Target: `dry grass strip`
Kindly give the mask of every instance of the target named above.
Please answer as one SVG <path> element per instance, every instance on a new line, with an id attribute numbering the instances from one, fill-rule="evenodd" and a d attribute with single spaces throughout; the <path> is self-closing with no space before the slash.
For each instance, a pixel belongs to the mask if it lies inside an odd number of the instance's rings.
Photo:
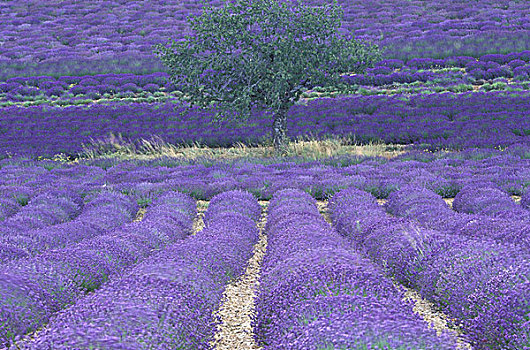
<path id="1" fill-rule="evenodd" d="M 254 302 L 259 284 L 259 280 L 262 261 L 266 251 L 267 239 L 263 232 L 266 221 L 267 209 L 268 201 L 259 201 L 262 206 L 262 215 L 257 225 L 259 229 L 259 240 L 254 247 L 253 255 L 249 261 L 247 268 L 244 275 L 234 281 L 227 286 L 224 293 L 220 308 L 217 312 L 221 319 L 221 324 L 219 325 L 212 344 L 215 349 L 221 350 L 236 350 L 261 349 L 255 342 L 251 322 L 251 316 L 255 313 Z"/>
<path id="2" fill-rule="evenodd" d="M 261 158 L 266 159 L 278 157 L 272 145 L 266 143 L 256 146 L 248 146 L 242 143 L 238 143 L 231 147 L 209 147 L 198 143 L 191 145 L 177 145 L 166 142 L 158 137 L 154 136 L 149 140 L 142 139 L 139 146 L 124 139 L 119 135 L 111 135 L 106 139 L 102 139 L 83 145 L 82 158 L 94 159 L 112 157 L 118 157 L 122 159 L 131 159 L 144 160 L 155 159 L 163 156 L 166 157 L 190 160 L 205 159 L 213 159 L 222 161 L 253 158 Z M 404 153 L 407 146 L 396 144 L 386 144 L 379 142 L 372 142 L 361 145 L 347 138 L 338 137 L 331 139 L 311 139 L 307 140 L 299 138 L 287 143 L 285 157 L 302 157 L 308 161 L 323 159 L 334 156 L 349 155 L 379 157 L 390 159 Z"/>

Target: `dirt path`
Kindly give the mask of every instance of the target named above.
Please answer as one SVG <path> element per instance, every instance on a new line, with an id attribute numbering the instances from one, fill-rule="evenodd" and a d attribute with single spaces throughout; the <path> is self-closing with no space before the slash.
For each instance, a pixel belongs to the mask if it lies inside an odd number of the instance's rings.
<path id="1" fill-rule="evenodd" d="M 429 324 L 430 328 L 434 328 L 439 336 L 442 331 L 448 331 L 456 338 L 459 349 L 473 350 L 472 346 L 467 341 L 463 339 L 461 331 L 450 328 L 447 326 L 449 317 L 442 312 L 436 310 L 435 306 L 429 301 L 422 298 L 415 290 L 407 288 L 398 283 L 394 283 L 398 289 L 402 289 L 404 296 L 403 300 L 412 300 L 414 303 L 413 311 Z"/>
<path id="2" fill-rule="evenodd" d="M 443 199 L 446 203 L 448 206 L 452 208 L 453 206 L 453 204 L 454 198 L 443 198 Z"/>
<path id="3" fill-rule="evenodd" d="M 255 343 L 251 323 L 251 317 L 254 313 L 254 302 L 259 284 L 259 280 L 262 261 L 266 251 L 267 239 L 263 232 L 266 221 L 268 201 L 259 201 L 262 206 L 262 215 L 258 223 L 259 233 L 259 240 L 254 247 L 253 255 L 249 261 L 245 274 L 226 287 L 218 314 L 222 320 L 215 335 L 213 345 L 215 349 L 234 350 L 262 349 Z"/>
<path id="4" fill-rule="evenodd" d="M 193 225 L 193 232 L 192 236 L 199 232 L 204 228 L 204 214 L 208 207 L 209 203 L 209 201 L 207 201 L 197 200 L 197 214 L 194 220 Z"/>

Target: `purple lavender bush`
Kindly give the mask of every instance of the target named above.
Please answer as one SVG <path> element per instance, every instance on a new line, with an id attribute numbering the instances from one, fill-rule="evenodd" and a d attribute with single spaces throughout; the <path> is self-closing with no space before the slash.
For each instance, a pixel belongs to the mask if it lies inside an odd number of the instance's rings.
<path id="1" fill-rule="evenodd" d="M 453 202 L 453 209 L 459 212 L 473 214 L 480 214 L 510 220 L 524 220 L 530 223 L 530 213 L 519 206 L 504 192 L 497 188 L 492 184 L 477 183 L 479 184 L 466 186 L 458 193 Z"/>
<path id="2" fill-rule="evenodd" d="M 211 223 L 215 223 L 215 218 L 218 213 L 232 212 L 241 214 L 248 217 L 254 221 L 258 220 L 261 214 L 261 208 L 257 202 L 255 196 L 248 192 L 236 190 L 231 191 L 227 191 L 214 196 L 209 203 L 207 212 L 205 213 L 204 220 L 205 225 L 207 226 Z"/>
<path id="3" fill-rule="evenodd" d="M 21 207 L 15 200 L 11 198 L 6 196 L 7 197 L 0 198 L 0 221 L 4 221 L 9 217 L 15 214 Z"/>
<path id="4" fill-rule="evenodd" d="M 525 328 L 525 316 L 528 312 L 528 301 L 530 296 L 525 288 L 528 283 L 527 269 L 528 261 L 528 253 L 516 245 L 498 242 L 487 237 L 475 235 L 476 238 L 455 234 L 448 235 L 432 230 L 427 230 L 412 221 L 393 218 L 387 214 L 363 193 L 355 188 L 338 192 L 332 199 L 330 203 L 334 224 L 342 234 L 353 239 L 374 260 L 397 279 L 415 289 L 449 315 L 456 319 L 455 324 L 461 326 L 477 349 L 521 349 L 527 342 L 528 333 Z M 413 191 L 411 187 L 392 194 L 392 199 L 399 197 L 404 198 Z M 390 202 L 389 210 L 398 211 L 398 201 Z M 409 196 L 409 204 L 413 205 L 414 196 Z M 498 283 L 503 280 L 513 281 L 512 283 Z M 513 302 L 509 302 L 505 295 L 509 295 Z M 351 235 L 350 231 L 359 232 Z M 493 317 L 495 311 L 500 312 Z"/>
<path id="5" fill-rule="evenodd" d="M 3 235 L 0 239 L 1 244 L 7 249 L 0 250 L 0 262 L 6 262 L 17 258 L 40 253 L 50 249 L 63 247 L 67 244 L 94 237 L 110 229 L 117 227 L 134 218 L 137 208 L 131 200 L 125 196 L 113 193 L 103 192 L 90 202 L 84 205 L 82 210 L 79 215 L 73 220 L 63 223 L 43 228 L 27 230 L 28 231 L 14 231 Z"/>
<path id="6" fill-rule="evenodd" d="M 520 204 L 523 208 L 530 209 L 530 191 L 527 191 L 521 198 Z"/>
<path id="7" fill-rule="evenodd" d="M 78 215 L 82 207 L 83 202 L 81 197 L 73 191 L 54 191 L 41 194 L 31 199 L 30 202 L 15 214 L 3 222 L 3 226 L 0 230 L 3 234 L 10 232 L 22 232 L 31 229 L 41 228 L 54 225 L 71 220 Z"/>
<path id="8" fill-rule="evenodd" d="M 530 247 L 530 225 L 524 221 L 517 219 L 513 220 L 500 218 L 495 218 L 483 215 L 459 213 L 453 210 L 445 203 L 441 197 L 432 191 L 414 186 L 407 186 L 391 194 L 385 206 L 389 213 L 416 221 L 428 227 L 445 233 L 463 235 L 479 238 L 490 238 L 498 241 L 516 244 L 528 251 Z"/>
<path id="9" fill-rule="evenodd" d="M 288 189 L 276 192 L 270 204 L 267 226 L 268 242 L 267 254 L 264 261 L 257 306 L 257 315 L 253 321 L 256 331 L 256 339 L 265 349 L 350 348 L 368 348 L 379 349 L 394 348 L 431 349 L 452 349 L 456 345 L 444 333 L 439 337 L 414 314 L 409 303 L 403 302 L 399 292 L 375 265 L 352 250 L 347 241 L 335 233 L 317 210 L 314 199 L 300 190 Z M 408 331 L 402 330 L 405 324 Z"/>
<path id="10" fill-rule="evenodd" d="M 103 348 L 144 349 L 158 348 L 163 349 L 210 349 L 216 327 L 219 321 L 213 313 L 218 307 L 225 287 L 228 282 L 243 272 L 258 236 L 256 222 L 244 214 L 220 210 L 211 217 L 212 223 L 198 234 L 171 245 L 135 266 L 120 279 L 115 279 L 96 292 L 80 300 L 70 308 L 61 313 L 32 341 L 26 342 L 22 348 L 34 349 Z M 235 203 L 233 197 L 225 195 L 226 201 Z M 216 200 L 221 206 L 222 201 Z"/>
<path id="11" fill-rule="evenodd" d="M 74 302 L 83 295 L 97 289 L 113 275 L 118 275 L 135 264 L 171 243 L 182 239 L 191 233 L 192 221 L 195 215 L 195 207 L 192 199 L 182 194 L 171 193 L 160 198 L 155 206 L 160 212 L 150 215 L 140 222 L 123 225 L 119 228 L 93 238 L 86 239 L 77 244 L 68 245 L 61 249 L 54 249 L 34 257 L 16 260 L 0 266 L 0 275 L 2 290 L 0 304 L 0 313 L 4 322 L 0 329 L 0 340 L 3 345 L 10 344 L 45 324 L 54 314 Z M 165 213 L 174 219 L 161 222 L 158 213 Z M 174 210 L 178 207 L 181 211 Z"/>

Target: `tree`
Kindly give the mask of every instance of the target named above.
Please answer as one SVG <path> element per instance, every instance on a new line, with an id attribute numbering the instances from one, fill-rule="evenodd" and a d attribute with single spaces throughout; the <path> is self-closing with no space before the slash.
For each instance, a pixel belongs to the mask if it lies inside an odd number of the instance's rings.
<path id="1" fill-rule="evenodd" d="M 303 6 L 296 0 L 229 0 L 221 7 L 215 8 L 204 3 L 201 15 L 194 17 L 188 16 L 187 20 L 192 33 L 179 41 L 169 40 L 167 45 L 157 44 L 154 52 L 168 68 L 171 80 L 189 99 L 191 109 L 195 104 L 201 108 L 215 108 L 215 119 L 228 119 L 245 120 L 249 115 L 252 107 L 262 108 L 273 113 L 273 142 L 276 151 L 283 152 L 285 144 L 287 111 L 300 97 L 305 90 L 313 87 L 334 85 L 340 83 L 340 73 L 352 72 L 360 73 L 381 57 L 376 45 L 359 42 L 350 35 L 343 37 L 338 34 L 343 12 L 336 0 L 331 4 L 317 7 Z"/>

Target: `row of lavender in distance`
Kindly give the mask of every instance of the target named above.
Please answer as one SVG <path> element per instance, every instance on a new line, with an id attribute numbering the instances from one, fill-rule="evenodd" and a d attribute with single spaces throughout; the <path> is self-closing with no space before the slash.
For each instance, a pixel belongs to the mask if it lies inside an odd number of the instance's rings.
<path id="1" fill-rule="evenodd" d="M 413 221 L 389 216 L 370 194 L 356 189 L 346 189 L 336 194 L 330 201 L 333 223 L 339 232 L 350 239 L 398 281 L 415 289 L 453 319 L 453 323 L 461 327 L 476 349 L 523 349 L 530 341 L 527 325 L 528 305 L 530 298 L 528 283 L 530 262 L 528 254 L 522 251 L 515 245 L 499 243 L 485 237 L 476 238 L 462 235 L 448 235 L 435 230 L 427 229 Z"/>
<path id="2" fill-rule="evenodd" d="M 510 196 L 491 183 L 479 183 L 466 186 L 456 195 L 452 204 L 453 209 L 461 213 L 485 215 L 501 219 L 530 222 L 530 211 L 525 210 L 522 205 L 517 205 Z"/>
<path id="3" fill-rule="evenodd" d="M 0 231 L 0 235 L 4 236 L 8 234 L 19 233 L 32 229 L 37 229 L 55 225 L 69 221 L 78 216 L 83 208 L 83 199 L 74 191 L 68 191 L 55 190 L 57 191 L 45 192 L 30 199 L 28 204 L 3 221 Z"/>
<path id="4" fill-rule="evenodd" d="M 136 160 L 124 161 L 118 158 L 109 158 L 85 161 L 85 165 L 46 161 L 35 161 L 13 158 L 0 161 L 0 177 L 5 184 L 0 190 L 10 196 L 21 196 L 20 200 L 31 198 L 36 190 L 60 186 L 77 187 L 86 193 L 97 192 L 103 188 L 115 190 L 133 197 L 142 205 L 149 203 L 161 192 L 174 189 L 191 194 L 195 199 L 210 200 L 215 194 L 236 189 L 247 190 L 264 200 L 270 199 L 277 190 L 292 187 L 304 190 L 317 199 L 324 199 L 341 189 L 353 186 L 368 191 L 378 198 L 387 198 L 389 194 L 408 184 L 427 188 L 446 198 L 453 198 L 465 185 L 476 182 L 492 182 L 506 193 L 519 196 L 524 194 L 530 184 L 530 147 L 521 145 L 515 145 L 504 149 L 471 149 L 454 153 L 414 151 L 405 153 L 392 159 L 344 155 L 309 162 L 304 158 L 274 159 L 250 159 L 221 161 L 210 159 L 187 160 L 164 157 L 150 160 Z"/>
<path id="5" fill-rule="evenodd" d="M 530 253 L 530 224 L 528 220 L 528 213 L 515 204 L 503 207 L 505 215 L 497 217 L 487 216 L 485 212 L 476 214 L 460 213 L 452 210 L 439 195 L 430 190 L 408 185 L 390 195 L 385 206 L 388 212 L 394 215 L 417 221 L 430 228 L 439 230 L 445 233 L 469 236 L 480 239 L 491 239 L 501 242 L 506 242 L 517 245 Z M 471 188 L 477 189 L 477 185 L 464 187 L 462 196 L 455 199 L 458 209 L 462 205 L 467 191 Z"/>
<path id="6" fill-rule="evenodd" d="M 43 74 L 41 66 L 45 63 L 55 71 L 75 72 L 77 67 L 87 71 L 110 72 L 117 70 L 135 72 L 152 72 L 162 68 L 152 52 L 153 44 L 166 42 L 168 38 L 178 39 L 190 33 L 185 16 L 201 13 L 201 4 L 191 1 L 173 3 L 139 0 L 126 2 L 104 1 L 95 3 L 88 1 L 49 2 L 45 8 L 40 6 L 39 0 L 22 0 L 15 2 L 4 2 L 0 8 L 0 44 L 2 48 L 0 58 L 0 70 L 11 76 L 27 73 Z M 349 32 L 359 39 L 374 42 L 384 47 L 386 57 L 405 60 L 417 57 L 427 57 L 438 58 L 462 55 L 477 57 L 489 53 L 505 54 L 530 49 L 529 20 L 526 3 L 522 1 L 505 2 L 501 5 L 492 0 L 481 1 L 479 6 L 474 3 L 456 3 L 450 0 L 426 1 L 376 0 L 369 3 L 360 3 L 349 0 L 338 1 L 344 10 L 344 18 L 341 30 Z M 215 7 L 222 6 L 222 1 L 215 0 L 207 2 Z M 313 0 L 307 5 L 324 5 L 323 0 Z"/>
<path id="7" fill-rule="evenodd" d="M 0 316 L 3 321 L 0 327 L 0 344 L 6 346 L 20 339 L 26 334 L 33 332 L 45 325 L 57 312 L 74 303 L 82 296 L 97 289 L 108 279 L 119 274 L 167 245 L 185 237 L 191 233 L 195 209 L 194 201 L 185 195 L 174 192 L 161 197 L 145 215 L 144 219 L 140 222 L 129 223 L 94 237 L 88 237 L 80 242 L 58 249 L 53 249 L 36 256 L 11 261 L 0 266 Z"/>
<path id="8" fill-rule="evenodd" d="M 51 249 L 62 248 L 66 245 L 103 234 L 107 231 L 122 225 L 134 218 L 138 208 L 135 202 L 129 197 L 119 194 L 105 191 L 100 193 L 96 198 L 85 204 L 79 215 L 73 220 L 63 223 L 47 227 L 23 231 L 17 230 L 1 234 L 0 239 L 0 264 L 12 260 L 35 255 Z"/>
<path id="9" fill-rule="evenodd" d="M 74 214 L 83 209 L 83 203 L 79 196 L 84 196 L 91 192 L 98 191 L 96 178 L 105 174 L 100 168 L 81 166 L 75 168 L 47 170 L 45 164 L 38 166 L 29 166 L 23 161 L 14 166 L 10 165 L 0 166 L 0 221 L 5 224 L 4 230 L 14 223 L 7 220 L 22 210 L 26 211 L 19 214 L 19 220 L 22 216 L 29 217 L 34 214 L 38 216 L 37 207 L 42 208 L 48 204 L 55 207 L 59 214 L 60 209 L 65 210 L 64 214 Z M 68 188 L 66 192 L 57 191 L 58 188 Z M 60 221 L 62 217 L 57 217 L 53 222 Z M 52 168 L 61 168 L 58 163 Z M 25 228 L 18 227 L 17 232 Z M 50 195 L 58 198 L 52 199 Z M 30 201 L 31 205 L 27 207 Z"/>
<path id="10" fill-rule="evenodd" d="M 369 261 L 353 251 L 347 242 L 334 231 L 319 213 L 314 199 L 300 190 L 287 189 L 275 193 L 270 203 L 266 229 L 268 240 L 267 254 L 264 261 L 256 309 L 257 313 L 253 321 L 257 340 L 265 349 L 307 349 L 311 348 L 386 349 L 390 348 L 425 349 L 455 349 L 456 343 L 444 333 L 440 336 L 412 311 L 412 304 L 403 301 L 399 290 Z"/>
<path id="11" fill-rule="evenodd" d="M 389 59 L 376 63 L 374 67 L 368 69 L 364 74 L 344 75 L 343 80 L 347 84 L 370 85 L 383 85 L 395 83 L 411 83 L 417 81 L 446 81 L 471 83 L 478 79 L 492 79 L 500 77 L 515 78 L 522 80 L 529 78 L 530 70 L 530 51 L 524 51 L 505 55 L 483 55 L 477 59 L 473 57 L 465 56 L 452 57 L 444 59 L 432 59 L 426 58 L 409 60 L 406 64 L 401 60 Z M 123 74 L 97 74 L 81 76 L 50 76 L 10 77 L 0 84 L 0 93 L 7 93 L 6 98 L 10 100 L 16 100 L 17 96 L 33 96 L 41 94 L 48 96 L 59 96 L 69 93 L 73 95 L 83 95 L 89 92 L 96 92 L 100 94 L 110 94 L 128 91 L 135 93 L 143 91 L 152 92 L 159 91 L 162 87 L 165 92 L 176 91 L 170 80 L 167 72 L 157 72 L 145 75 Z M 430 71 L 430 69 L 453 68 L 465 68 L 461 71 Z"/>
<path id="12" fill-rule="evenodd" d="M 21 348 L 28 349 L 115 348 L 140 349 L 209 349 L 218 320 L 211 314 L 218 308 L 226 283 L 242 273 L 258 235 L 253 213 L 260 212 L 260 207 L 255 198 L 248 193 L 235 191 L 230 193 L 224 193 L 212 199 L 212 204 L 208 209 L 208 218 L 206 227 L 195 235 L 167 247 L 162 251 L 137 265 L 122 278 L 112 281 L 91 295 L 78 301 L 75 305 L 61 313 L 32 341 Z"/>
<path id="13" fill-rule="evenodd" d="M 173 186 L 194 196 L 199 199 L 208 199 L 218 192 L 240 188 L 250 191 L 262 199 L 269 199 L 275 191 L 288 187 L 303 189 L 316 198 L 323 199 L 342 188 L 353 186 L 368 191 L 378 198 L 387 198 L 390 193 L 407 184 L 413 184 L 431 189 L 446 198 L 454 197 L 464 185 L 477 181 L 491 181 L 504 191 L 512 195 L 521 195 L 530 186 L 530 150 L 526 147 L 517 146 L 505 150 L 483 149 L 475 149 L 452 153 L 442 152 L 408 152 L 390 160 L 377 157 L 343 156 L 309 162 L 294 158 L 281 160 L 273 159 L 269 160 L 207 161 L 184 165 L 178 160 L 166 158 L 150 161 L 123 162 L 109 159 L 93 161 L 89 164 L 107 167 L 106 183 L 121 192 L 126 190 L 147 196 L 152 192 Z M 135 182 L 152 182 L 141 186 Z"/>
<path id="14" fill-rule="evenodd" d="M 364 143 L 374 141 L 402 144 L 426 144 L 432 149 L 458 149 L 470 147 L 496 147 L 528 142 L 530 133 L 530 119 L 526 118 L 529 107 L 528 92 L 492 92 L 478 93 L 427 95 L 361 96 L 321 99 L 309 102 L 307 106 L 300 105 L 294 106 L 288 112 L 287 133 L 289 137 L 344 137 Z M 212 147 L 233 145 L 239 141 L 251 145 L 265 142 L 270 137 L 272 118 L 269 112 L 254 110 L 246 125 L 236 125 L 226 121 L 219 124 L 212 123 L 212 112 L 195 110 L 183 115 L 183 107 L 173 103 L 155 104 L 134 104 L 122 105 L 114 103 L 109 105 L 94 105 L 87 107 L 72 106 L 64 108 L 44 106 L 24 108 L 13 106 L 0 109 L 0 130 L 4 135 L 0 141 L 0 155 L 52 156 L 57 153 L 76 154 L 82 150 L 82 145 L 95 140 L 107 139 L 110 134 L 122 134 L 124 138 L 140 144 L 141 139 L 151 140 L 155 135 L 167 142 L 177 144 L 190 144 L 197 142 Z"/>

